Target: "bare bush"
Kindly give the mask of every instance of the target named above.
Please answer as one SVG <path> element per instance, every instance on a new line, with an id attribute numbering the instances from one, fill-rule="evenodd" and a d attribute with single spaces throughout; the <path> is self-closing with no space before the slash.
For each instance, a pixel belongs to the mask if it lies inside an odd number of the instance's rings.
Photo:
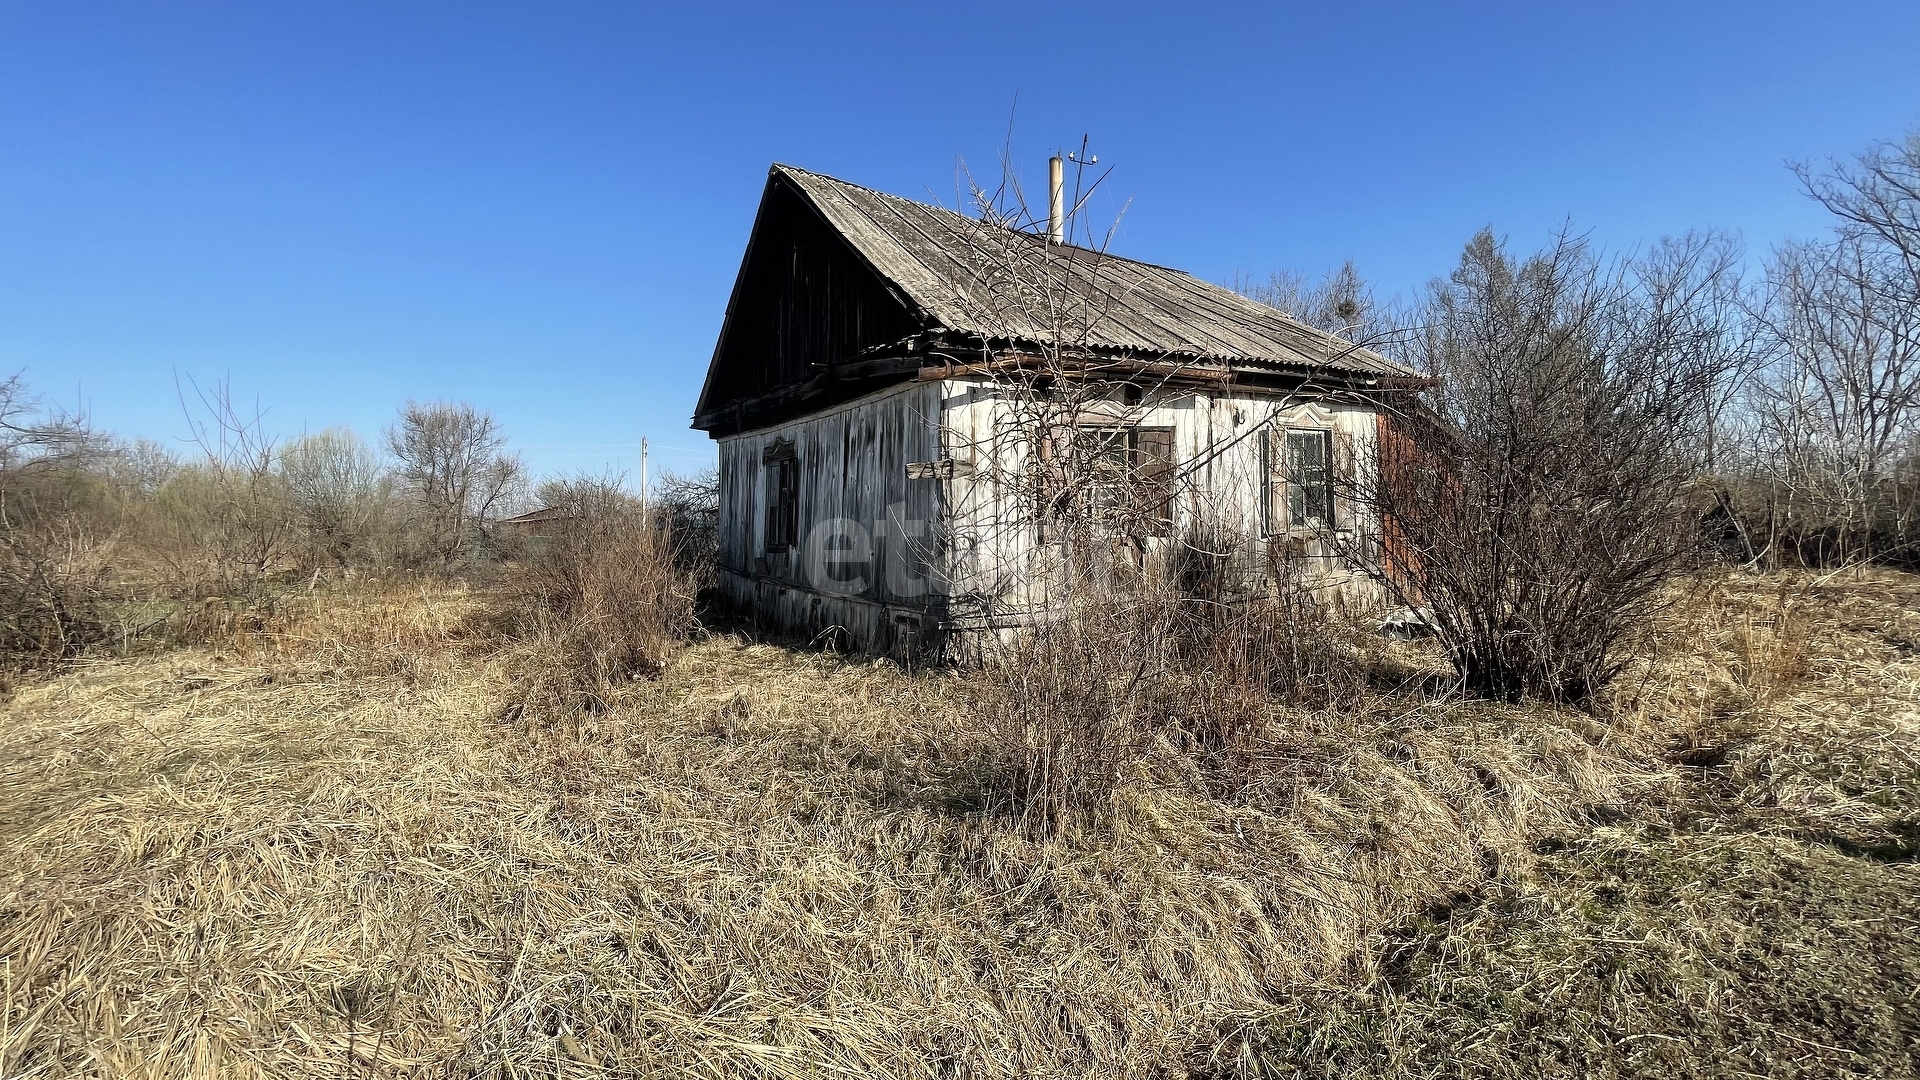
<path id="1" fill-rule="evenodd" d="M 961 601 L 1026 625 L 984 645 L 980 705 L 1010 813 L 1040 834 L 1109 820 L 1114 790 L 1159 722 L 1153 714 L 1176 646 L 1177 610 L 1142 585 L 1146 539 L 1167 532 L 1176 497 L 1169 465 L 1170 448 L 1142 449 L 1133 434 L 1147 389 L 1165 383 L 1178 365 L 1111 364 L 1090 346 L 1116 300 L 1107 270 L 1106 237 L 1095 237 L 1085 223 L 1087 196 L 1100 182 L 1076 168 L 1075 190 L 1055 222 L 1030 211 L 1009 165 L 995 189 L 972 188 L 973 210 L 990 228 L 955 232 L 954 241 L 974 249 L 974 264 L 984 268 L 990 325 L 966 371 L 990 381 L 998 412 L 990 442 L 967 449 L 996 489 L 1021 492 L 1009 511 L 1000 512 L 977 547 L 992 564 L 976 566 L 974 593 Z"/>
<path id="2" fill-rule="evenodd" d="M 1100 565 L 1082 561 L 1083 573 L 1053 595 L 1044 616 L 985 652 L 976 700 L 988 732 L 1007 812 L 1037 834 L 1098 827 L 1108 820 L 1115 790 L 1140 774 L 1155 745 L 1187 752 L 1199 778 L 1217 794 L 1237 794 L 1274 733 L 1269 726 L 1279 705 L 1326 710 L 1362 710 L 1372 695 L 1368 679 L 1382 658 L 1371 654 L 1369 632 L 1359 630 L 1298 579 L 1281 579 L 1256 592 L 1248 591 L 1243 537 L 1238 531 L 1202 521 L 1187 528 L 1143 567 L 1121 548 Z"/>
<path id="3" fill-rule="evenodd" d="M 387 477 L 374 449 L 348 428 L 331 428 L 287 442 L 279 451 L 279 467 L 305 536 L 309 563 L 345 567 L 366 558 L 387 500 Z"/>
<path id="4" fill-rule="evenodd" d="M 1155 612 L 1134 604 L 1091 604 L 1026 630 L 1009 649 L 996 651 L 985 666 L 980 703 L 999 768 L 1006 770 L 1004 792 L 1010 813 L 1035 833 L 1045 834 L 1109 819 L 1113 794 L 1126 765 L 1135 758 L 1148 733 L 1150 660 L 1141 652 L 1155 648 Z"/>
<path id="5" fill-rule="evenodd" d="M 1701 531 L 1688 499 L 1714 394 L 1724 386 L 1726 333 L 1700 308 L 1698 298 L 1724 290 L 1728 264 L 1713 244 L 1687 240 L 1636 262 L 1608 265 L 1570 236 L 1525 259 L 1516 259 L 1487 231 L 1470 242 L 1451 278 L 1434 286 L 1406 350 L 1433 382 L 1404 400 L 1375 473 L 1359 472 L 1355 496 L 1389 522 L 1382 545 L 1358 557 L 1408 604 L 1422 606 L 1469 693 L 1504 700 L 1535 698 L 1585 704 L 1630 662 L 1652 618 L 1671 601 L 1670 582 L 1697 563 Z"/>
<path id="6" fill-rule="evenodd" d="M 76 415 L 45 407 L 17 374 L 0 381 L 0 666 L 29 665 L 67 658 L 107 636 L 109 622 L 103 608 L 120 517 L 115 488 L 100 473 L 99 464 L 111 456 L 111 448 Z"/>
<path id="7" fill-rule="evenodd" d="M 1277 569 L 1239 504 L 1218 444 L 1182 463 L 1175 456 L 1175 429 L 1148 419 L 1215 381 L 1193 353 L 1112 349 L 1114 313 L 1126 304 L 1125 278 L 1105 249 L 1113 230 L 1097 233 L 1086 225 L 1088 195 L 1101 181 L 1079 170 L 1058 214 L 1030 214 L 1010 170 L 993 190 L 975 187 L 973 210 L 988 228 L 958 227 L 943 241 L 968 251 L 973 305 L 987 325 L 972 353 L 951 360 L 993 410 L 965 436 L 947 430 L 947 450 L 966 461 L 978 490 L 1002 493 L 966 517 L 967 580 L 953 603 L 965 620 L 1006 628 L 981 644 L 982 692 L 977 699 L 1010 813 L 1041 833 L 1108 821 L 1116 788 L 1136 773 L 1155 740 L 1189 748 L 1205 761 L 1245 759 L 1276 699 L 1329 704 L 1359 682 L 1301 579 Z M 1325 287 L 1327 313 L 1350 332 L 1372 302 L 1352 268 Z M 1262 415 L 1275 416 L 1322 393 L 1308 371 L 1295 388 L 1264 387 Z M 1353 350 L 1351 340 L 1301 335 L 1327 350 L 1324 362 L 1332 364 Z M 1269 421 L 1259 421 L 1227 440 L 1265 439 Z"/>
<path id="8" fill-rule="evenodd" d="M 640 502 L 611 480 L 584 478 L 544 484 L 541 493 L 548 504 L 569 511 L 552 532 L 533 543 L 529 558 L 509 569 L 499 616 L 521 640 L 521 701 L 525 707 L 600 708 L 608 692 L 637 680 L 658 677 L 678 644 L 695 630 L 692 586 L 676 568 L 671 524 L 649 520 Z"/>
<path id="9" fill-rule="evenodd" d="M 296 530 L 293 507 L 279 469 L 276 438 L 264 430 L 262 411 L 242 407 L 225 381 L 204 390 L 190 380 L 180 394 L 182 409 L 200 453 L 198 459 L 173 471 L 153 497 L 146 540 L 148 548 L 166 570 L 175 591 L 190 595 L 247 593 L 274 576 L 289 571 Z"/>
<path id="10" fill-rule="evenodd" d="M 672 532 L 675 563 L 679 572 L 696 592 L 717 584 L 720 504 L 720 490 L 717 470 L 710 468 L 694 474 L 665 473 L 651 495 L 653 515 Z"/>

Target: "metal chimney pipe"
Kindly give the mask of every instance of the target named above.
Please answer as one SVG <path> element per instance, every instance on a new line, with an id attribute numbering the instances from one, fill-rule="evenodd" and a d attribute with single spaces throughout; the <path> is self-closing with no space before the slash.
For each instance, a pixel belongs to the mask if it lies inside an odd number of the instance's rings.
<path id="1" fill-rule="evenodd" d="M 1064 174 L 1062 157 L 1055 155 L 1049 161 L 1049 237 L 1052 244 L 1064 244 Z"/>

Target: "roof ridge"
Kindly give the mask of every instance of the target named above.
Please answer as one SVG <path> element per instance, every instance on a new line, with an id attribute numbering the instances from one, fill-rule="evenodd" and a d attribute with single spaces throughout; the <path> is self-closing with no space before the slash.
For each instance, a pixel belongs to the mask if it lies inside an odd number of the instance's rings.
<path id="1" fill-rule="evenodd" d="M 1199 348 L 1207 354 L 1259 362 L 1309 366 L 1326 362 L 1315 355 L 1324 351 L 1335 365 L 1374 374 L 1403 373 L 1412 370 L 1369 347 L 1310 325 L 1292 314 L 1181 269 L 1073 244 L 1050 245 L 1045 235 L 980 219 L 935 203 L 905 197 L 777 161 L 770 166 L 770 177 L 783 176 L 832 223 L 837 214 L 849 214 L 865 223 L 849 234 L 850 221 L 834 225 L 884 277 L 891 278 L 927 315 L 956 329 L 979 318 L 976 286 L 986 285 L 955 246 L 969 248 L 981 242 L 966 235 L 1001 234 L 1088 256 L 1086 261 L 1069 253 L 1063 269 L 1067 274 L 1105 276 L 1093 260 L 1111 264 L 1121 277 L 1111 282 L 1128 297 L 1107 313 L 1120 333 L 1111 344 L 1121 348 L 1167 348 L 1178 337 L 1177 349 Z M 945 238 L 932 235 L 934 222 L 945 224 L 954 234 Z M 930 253 L 954 265 L 935 266 Z M 904 261 L 891 268 L 883 265 L 889 258 Z M 909 264 L 917 271 L 900 277 Z M 974 280 L 954 280 L 955 273 Z"/>
<path id="2" fill-rule="evenodd" d="M 904 203 L 957 218 L 975 226 L 992 229 L 997 228 L 1007 232 L 1039 239 L 1040 233 L 995 224 L 933 202 L 924 202 L 866 186 L 831 175 L 775 161 L 770 171 L 798 174 L 867 193 L 889 201 Z M 1108 258 L 1183 275 L 1216 287 L 1221 287 L 1179 268 L 1114 253 L 1107 250 L 1062 242 L 1050 246 L 1082 251 Z"/>
<path id="3" fill-rule="evenodd" d="M 855 189 L 888 200 L 909 203 L 913 205 L 942 212 L 985 227 L 992 227 L 985 222 L 935 203 L 923 202 L 883 191 L 827 174 L 775 161 L 769 171 L 797 174 L 826 181 L 839 186 Z"/>

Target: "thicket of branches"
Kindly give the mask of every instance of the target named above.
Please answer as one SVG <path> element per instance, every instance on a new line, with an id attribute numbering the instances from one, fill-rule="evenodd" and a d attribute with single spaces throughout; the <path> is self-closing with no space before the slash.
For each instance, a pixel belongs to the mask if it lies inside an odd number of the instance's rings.
<path id="1" fill-rule="evenodd" d="M 1425 374 L 1424 383 L 1373 395 L 1391 418 L 1380 444 L 1357 449 L 1366 466 L 1338 470 L 1344 500 L 1377 526 L 1321 539 L 1417 614 L 1451 659 L 1466 694 L 1587 704 L 1639 656 L 1678 582 L 1719 548 L 1750 566 L 1920 562 L 1920 135 L 1800 177 L 1836 222 L 1827 238 L 1786 245 L 1751 265 L 1734 237 L 1705 231 L 1611 259 L 1574 234 L 1522 255 L 1487 231 L 1468 243 L 1457 269 L 1410 303 L 1382 305 L 1350 265 L 1316 282 L 1293 274 L 1236 283 L 1241 290 L 1347 342 L 1375 347 Z M 989 318 L 1001 321 L 963 371 L 990 384 L 998 413 L 993 433 L 963 448 L 979 481 L 1017 492 L 969 537 L 971 600 L 989 614 L 996 603 L 1043 629 L 1002 641 L 1006 656 L 988 658 L 1015 690 L 996 699 L 1017 791 L 1051 815 L 1113 774 L 1116 732 L 1139 732 L 1155 680 L 1178 680 L 1186 657 L 1168 646 L 1203 603 L 1245 614 L 1280 597 L 1274 612 L 1300 608 L 1299 580 L 1233 551 L 1246 524 L 1223 520 L 1214 492 L 1125 440 L 1161 390 L 1191 374 L 1175 357 L 1130 357 L 1123 366 L 1092 345 L 1115 297 L 1101 236 L 1052 245 L 1012 184 L 977 194 L 979 218 L 1009 228 L 957 235 L 986 269 Z M 1312 666 L 1297 633 L 1251 635 L 1293 657 L 1279 667 Z"/>
<path id="2" fill-rule="evenodd" d="M 1485 231 L 1469 244 L 1451 278 L 1433 285 L 1396 351 L 1431 378 L 1428 386 L 1389 403 L 1395 419 L 1381 448 L 1381 468 L 1356 473 L 1354 500 L 1390 523 L 1391 541 L 1363 544 L 1352 554 L 1405 603 L 1421 607 L 1470 694 L 1509 700 L 1536 698 L 1585 703 L 1631 660 L 1635 638 L 1674 594 L 1667 586 L 1702 553 L 1700 518 L 1691 493 L 1711 426 L 1712 403 L 1739 357 L 1729 352 L 1733 260 L 1727 243 L 1709 236 L 1662 243 L 1643 257 L 1610 265 L 1573 237 L 1519 259 Z"/>
<path id="3" fill-rule="evenodd" d="M 0 657 L 65 658 L 108 634 L 98 608 L 114 557 L 124 484 L 92 467 L 101 456 L 101 441 L 88 430 L 82 417 L 45 406 L 16 375 L 0 381 Z"/>
<path id="4" fill-rule="evenodd" d="M 1901 142 L 1877 145 L 1850 162 L 1797 170 L 1809 193 L 1831 213 L 1835 224 L 1828 237 L 1784 246 L 1771 257 L 1750 305 L 1757 356 L 1736 406 L 1737 453 L 1715 463 L 1730 492 L 1725 500 L 1744 558 L 1761 565 L 1871 561 L 1910 565 L 1920 560 L 1920 131 Z"/>
<path id="5" fill-rule="evenodd" d="M 1821 169 L 1796 170 L 1808 193 L 1833 214 L 1828 236 L 1781 246 L 1751 268 L 1733 238 L 1706 232 L 1663 242 L 1631 258 L 1607 261 L 1578 237 L 1562 236 L 1542 251 L 1518 256 L 1488 232 L 1472 240 L 1454 273 L 1411 303 L 1383 309 L 1350 266 L 1315 283 L 1295 274 L 1235 283 L 1243 292 L 1334 333 L 1367 332 L 1382 350 L 1428 374 L 1430 384 L 1384 400 L 1392 420 L 1373 469 L 1351 475 L 1352 499 L 1386 523 L 1381 535 L 1348 544 L 1348 554 L 1423 617 L 1449 653 L 1467 691 L 1487 696 L 1587 702 L 1637 654 L 1653 613 L 1673 597 L 1672 581 L 1715 547 L 1749 567 L 1920 562 L 1920 133 Z"/>
<path id="6" fill-rule="evenodd" d="M 949 535 L 932 543 L 962 553 L 952 566 L 953 607 L 963 620 L 1019 630 L 970 639 L 978 706 L 993 752 L 1000 808 L 1041 834 L 1110 821 L 1115 796 L 1155 745 L 1186 747 L 1208 782 L 1230 789 L 1277 699 L 1322 706 L 1351 700 L 1362 678 L 1353 647 L 1293 575 L 1267 576 L 1264 543 L 1237 517 L 1230 494 L 1201 480 L 1201 462 L 1179 461 L 1167 429 L 1146 423 L 1155 411 L 1184 400 L 1206 367 L 1183 354 L 1117 354 L 1102 345 L 1128 289 L 1107 249 L 1112 233 L 1090 223 L 1090 195 L 1100 184 L 1077 163 L 1061 207 L 1063 242 L 1050 240 L 1048 214 L 1031 211 L 1009 167 L 995 187 L 972 189 L 972 216 L 986 227 L 954 223 L 942 242 L 967 253 L 962 261 L 976 273 L 964 300 L 985 323 L 971 347 L 947 358 L 991 415 L 967 433 L 948 425 L 941 453 L 966 462 Z M 1276 410 L 1320 393 L 1304 387 L 1276 401 Z M 1354 315 L 1353 305 L 1335 304 L 1336 316 Z M 1328 362 L 1351 347 L 1334 341 Z"/>

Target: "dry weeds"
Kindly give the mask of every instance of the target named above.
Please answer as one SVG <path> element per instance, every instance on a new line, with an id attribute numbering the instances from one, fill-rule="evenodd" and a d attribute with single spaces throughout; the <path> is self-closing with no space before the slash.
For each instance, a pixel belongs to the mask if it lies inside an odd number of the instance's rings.
<path id="1" fill-rule="evenodd" d="M 1353 977 L 1289 989 L 1266 1017 L 1227 1032 L 1207 1061 L 1215 1075 L 1347 1077 L 1822 1076 L 1920 1076 L 1920 676 L 1920 579 L 1893 573 L 1819 577 L 1797 574 L 1714 579 L 1663 629 L 1666 649 L 1635 686 L 1621 688 L 1618 723 L 1666 741 L 1675 778 L 1604 815 L 1595 829 L 1542 838 L 1526 871 L 1466 892 L 1374 937 Z"/>
<path id="2" fill-rule="evenodd" d="M 0 1074 L 11 1076 L 667 1075 L 1096 1076 L 1331 1068 L 1313 1047 L 1343 1046 L 1339 1072 L 1406 1071 L 1421 1048 L 1461 1050 L 1444 1023 L 1414 1024 L 1413 994 L 1429 994 L 1428 1016 L 1470 1024 L 1474 1011 L 1428 991 L 1493 976 L 1523 905 L 1488 899 L 1555 891 L 1555 860 L 1602 842 L 1630 864 L 1642 827 L 1695 836 L 1721 827 L 1784 845 L 1878 844 L 1914 823 L 1912 579 L 1786 591 L 1723 585 L 1611 724 L 1570 713 L 1386 698 L 1357 713 L 1274 710 L 1243 789 L 1216 799 L 1179 747 L 1151 747 L 1120 784 L 1112 829 L 1036 840 L 992 809 L 993 762 L 961 681 L 719 637 L 690 647 L 659 681 L 633 684 L 561 724 L 508 717 L 508 665 L 465 631 L 478 600 L 454 589 L 319 593 L 256 629 L 239 626 L 215 647 L 80 664 L 60 678 L 21 686 L 0 724 Z M 1460 926 L 1472 972 L 1392 958 L 1434 925 Z M 1315 988 L 1374 993 L 1378 1008 L 1341 1012 Z M 1400 1018 L 1354 1034 L 1348 1016 Z M 1771 658 L 1799 637 L 1805 662 Z"/>

